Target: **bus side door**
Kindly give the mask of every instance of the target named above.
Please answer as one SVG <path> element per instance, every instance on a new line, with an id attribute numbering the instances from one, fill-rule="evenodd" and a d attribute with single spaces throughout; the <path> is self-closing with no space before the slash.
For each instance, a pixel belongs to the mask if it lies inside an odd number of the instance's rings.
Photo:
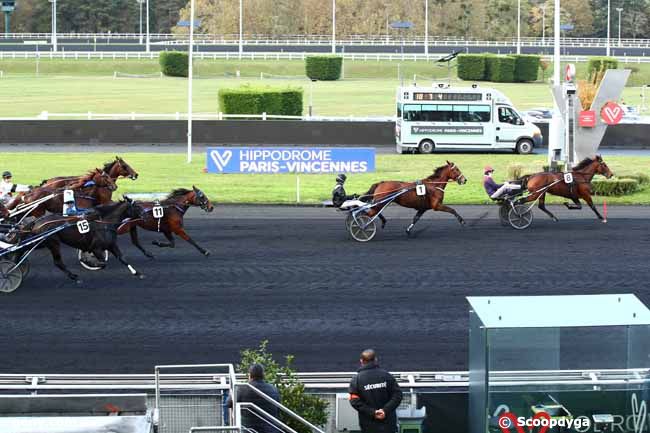
<path id="1" fill-rule="evenodd" d="M 497 105 L 497 112 L 495 118 L 495 147 L 500 148 L 510 148 L 514 149 L 518 138 L 525 134 L 526 130 L 525 124 L 519 115 L 512 107 L 504 105 Z"/>

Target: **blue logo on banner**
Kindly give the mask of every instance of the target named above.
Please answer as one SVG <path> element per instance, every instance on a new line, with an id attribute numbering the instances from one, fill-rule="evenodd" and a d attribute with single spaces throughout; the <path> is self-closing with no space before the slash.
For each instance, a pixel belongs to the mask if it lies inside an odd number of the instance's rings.
<path id="1" fill-rule="evenodd" d="M 375 148 L 297 148 L 293 147 L 285 148 L 275 147 L 269 148 L 245 147 L 241 148 L 225 147 L 207 148 L 207 171 L 211 173 L 241 173 L 260 174 L 283 173 L 360 173 L 373 172 L 375 168 Z"/>

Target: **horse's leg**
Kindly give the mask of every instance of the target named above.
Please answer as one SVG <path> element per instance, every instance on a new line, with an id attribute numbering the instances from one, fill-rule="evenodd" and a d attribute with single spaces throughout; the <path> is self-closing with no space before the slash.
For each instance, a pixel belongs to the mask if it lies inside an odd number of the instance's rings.
<path id="1" fill-rule="evenodd" d="M 130 229 L 129 233 L 130 233 L 131 240 L 133 245 L 137 247 L 146 257 L 150 258 L 154 258 L 153 254 L 149 252 L 140 244 L 138 236 L 137 228 L 134 224 Z"/>
<path id="2" fill-rule="evenodd" d="M 210 251 L 205 249 L 200 246 L 187 234 L 183 228 L 179 226 L 178 228 L 174 230 L 174 233 L 192 245 L 202 253 L 206 257 L 210 255 Z"/>
<path id="3" fill-rule="evenodd" d="M 406 232 L 409 236 L 412 229 L 421 217 L 425 212 L 427 210 L 418 210 L 413 219 L 412 223 L 407 227 Z"/>
<path id="4" fill-rule="evenodd" d="M 143 280 L 144 275 L 140 273 L 127 262 L 124 258 L 115 240 L 108 248 L 108 251 L 112 253 L 122 264 L 126 266 L 133 276 L 139 277 L 138 278 Z"/>
<path id="5" fill-rule="evenodd" d="M 381 220 L 382 224 L 381 228 L 384 229 L 387 222 L 386 218 L 380 213 L 378 216 L 379 219 Z"/>
<path id="6" fill-rule="evenodd" d="M 167 248 L 165 247 L 171 248 L 175 248 L 175 241 L 172 234 L 169 232 L 164 231 L 166 232 L 163 232 L 164 236 L 168 239 L 169 242 L 152 241 L 152 244 L 162 248 Z"/>
<path id="7" fill-rule="evenodd" d="M 443 204 L 439 204 L 436 208 L 433 208 L 433 210 L 438 211 L 450 213 L 456 217 L 458 221 L 461 225 L 465 225 L 466 223 L 464 219 L 452 208 Z"/>
<path id="8" fill-rule="evenodd" d="M 67 268 L 62 260 L 62 256 L 60 250 L 60 242 L 52 237 L 46 240 L 45 245 L 51 253 L 53 259 L 54 265 L 60 269 L 71 279 L 77 282 L 80 282 L 78 275 L 73 273 L 69 270 Z"/>
<path id="9" fill-rule="evenodd" d="M 598 219 L 605 223 L 606 223 L 606 221 L 603 217 L 598 211 L 594 204 L 590 195 L 587 194 L 582 197 L 596 215 Z"/>
<path id="10" fill-rule="evenodd" d="M 538 206 L 538 208 L 548 215 L 551 218 L 556 222 L 558 222 L 559 221 L 557 217 L 548 210 L 545 205 L 545 194 L 542 194 L 539 199 Z"/>

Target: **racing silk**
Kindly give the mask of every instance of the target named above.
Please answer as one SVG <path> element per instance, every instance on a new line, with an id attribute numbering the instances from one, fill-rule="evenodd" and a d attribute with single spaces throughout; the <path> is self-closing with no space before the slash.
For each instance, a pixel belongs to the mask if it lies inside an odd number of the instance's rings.
<path id="1" fill-rule="evenodd" d="M 332 202 L 335 207 L 340 208 L 342 204 L 346 201 L 351 199 L 355 199 L 357 197 L 354 195 L 348 196 L 342 184 L 337 184 L 332 192 Z"/>
<path id="2" fill-rule="evenodd" d="M 21 185 L 11 182 L 7 182 L 3 180 L 0 183 L 0 201 L 5 202 L 9 201 L 9 200 L 15 192 L 24 192 L 29 191 L 29 187 L 25 185 Z"/>
<path id="3" fill-rule="evenodd" d="M 359 424 L 363 433 L 392 433 L 397 432 L 397 423 L 396 410 L 402 399 L 402 392 L 395 378 L 388 372 L 380 368 L 376 363 L 366 365 L 359 369 L 357 376 L 351 379 L 349 390 L 350 404 L 358 411 Z M 375 418 L 375 411 L 379 409 L 383 409 L 386 416 L 382 421 Z"/>
<path id="4" fill-rule="evenodd" d="M 502 184 L 497 184 L 491 176 L 485 175 L 484 178 L 484 183 L 483 181 L 484 188 L 488 196 L 492 196 L 499 188 L 503 186 Z"/>

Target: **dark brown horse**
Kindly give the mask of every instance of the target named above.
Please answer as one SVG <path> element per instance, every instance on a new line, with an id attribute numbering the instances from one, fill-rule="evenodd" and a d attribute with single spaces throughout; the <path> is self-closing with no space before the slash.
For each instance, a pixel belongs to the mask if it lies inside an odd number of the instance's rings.
<path id="1" fill-rule="evenodd" d="M 148 257 L 153 258 L 152 254 L 143 248 L 138 239 L 137 227 L 150 231 L 163 233 L 169 242 L 152 241 L 155 246 L 174 248 L 175 244 L 173 233 L 192 245 L 207 257 L 211 253 L 197 244 L 187 233 L 183 227 L 183 218 L 190 206 L 198 206 L 206 212 L 212 212 L 214 208 L 207 196 L 199 189 L 193 186 L 191 190 L 181 188 L 173 191 L 162 202 L 136 202 L 142 211 L 138 218 L 122 225 L 118 230 L 119 235 L 129 231 L 132 243 Z M 158 217 L 153 214 L 162 211 L 162 216 Z"/>
<path id="2" fill-rule="evenodd" d="M 75 201 L 77 208 L 84 209 L 111 202 L 112 194 L 117 188 L 115 183 L 108 174 L 99 169 L 95 169 L 95 173 L 89 186 L 83 186 L 78 189 L 74 190 Z M 29 214 L 35 217 L 40 217 L 44 215 L 46 211 L 57 214 L 62 212 L 63 204 L 63 190 L 57 188 L 42 186 L 15 198 L 7 206 L 8 209 L 14 209 L 20 204 L 28 204 L 50 195 L 54 196 L 40 205 Z"/>
<path id="3" fill-rule="evenodd" d="M 591 182 L 595 174 L 599 174 L 604 176 L 609 179 L 614 175 L 607 165 L 598 154 L 594 159 L 586 158 L 573 168 L 571 172 L 573 179 L 573 183 L 566 183 L 564 179 L 564 173 L 543 172 L 523 177 L 522 179 L 530 195 L 523 200 L 523 202 L 529 202 L 537 200 L 539 197 L 538 207 L 545 213 L 555 221 L 559 221 L 545 206 L 545 197 L 547 193 L 558 196 L 564 197 L 572 200 L 573 204 L 565 203 L 568 209 L 582 209 L 580 199 L 584 200 L 590 207 L 600 220 L 605 221 L 593 204 L 592 196 Z"/>
<path id="4" fill-rule="evenodd" d="M 369 191 L 363 196 L 366 200 L 369 196 L 373 202 L 377 203 L 395 193 L 404 189 L 409 190 L 398 196 L 394 202 L 404 207 L 411 208 L 418 210 L 412 222 L 406 229 L 408 235 L 422 215 L 428 210 L 447 212 L 453 214 L 461 224 L 465 224 L 463 218 L 452 208 L 443 204 L 445 189 L 449 181 L 454 181 L 461 185 L 466 183 L 466 178 L 454 163 L 447 161 L 447 164 L 437 168 L 431 176 L 416 182 L 384 181 L 372 185 Z M 367 213 L 371 218 L 382 210 L 388 203 L 373 206 Z M 415 188 L 419 184 L 424 185 L 424 195 L 418 195 Z M 383 229 L 387 220 L 379 213 Z"/>
<path id="5" fill-rule="evenodd" d="M 103 170 L 115 182 L 121 177 L 127 177 L 133 180 L 138 179 L 138 174 L 126 161 L 117 155 L 115 159 L 104 164 Z M 85 175 L 79 176 L 68 176 L 56 177 L 49 179 L 43 181 L 40 186 L 45 186 L 53 188 L 61 188 L 66 187 L 70 189 L 76 189 L 79 185 L 83 185 L 88 179 L 88 175 L 93 176 L 94 170 L 92 170 Z"/>

